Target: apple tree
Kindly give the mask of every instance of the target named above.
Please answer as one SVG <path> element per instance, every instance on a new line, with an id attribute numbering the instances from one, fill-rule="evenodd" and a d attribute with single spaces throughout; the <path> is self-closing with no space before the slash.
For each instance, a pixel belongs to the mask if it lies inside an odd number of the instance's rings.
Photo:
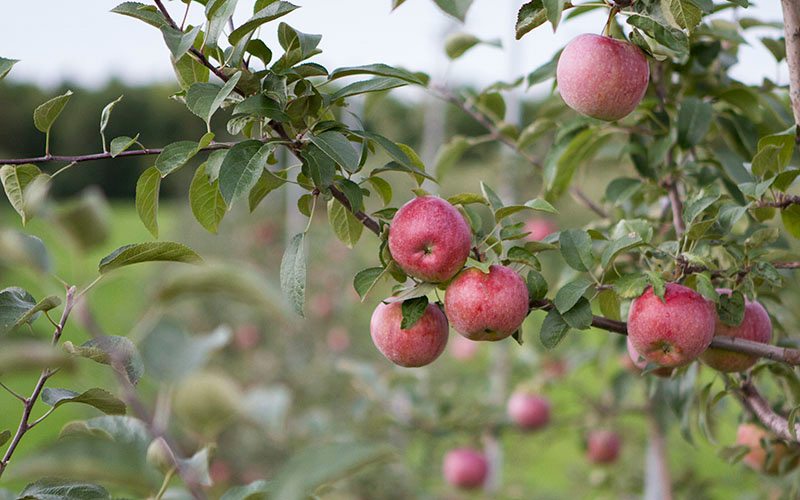
<path id="1" fill-rule="evenodd" d="M 212 486 L 208 468 L 214 439 L 243 395 L 227 375 L 195 371 L 230 334 L 220 329 L 192 342 L 175 333 L 169 345 L 138 345 L 129 337 L 107 335 L 93 325 L 84 304 L 99 282 L 122 267 L 160 261 L 196 266 L 194 286 L 225 287 L 224 283 L 203 280 L 203 256 L 182 243 L 159 240 L 159 197 L 162 180 L 201 159 L 186 190 L 192 214 L 203 229 L 216 234 L 233 207 L 253 209 L 282 189 L 301 190 L 296 209 L 308 222 L 287 239 L 280 263 L 280 289 L 300 322 L 306 310 L 308 251 L 312 219 L 324 210 L 333 234 L 346 245 L 372 248 L 373 265 L 355 274 L 352 285 L 365 307 L 375 307 L 369 329 L 376 348 L 388 361 L 409 370 L 436 363 L 448 343 L 481 342 L 539 342 L 544 350 L 578 349 L 598 363 L 603 354 L 579 347 L 583 337 L 603 333 L 612 351 L 625 353 L 630 373 L 607 380 L 613 407 L 626 406 L 624 384 L 639 383 L 648 394 L 641 412 L 653 418 L 656 438 L 675 425 L 689 438 L 697 428 L 712 442 L 716 408 L 724 398 L 737 402 L 743 416 L 736 443 L 718 443 L 720 455 L 768 475 L 784 475 L 800 462 L 798 430 L 800 353 L 791 334 L 798 323 L 795 305 L 786 293 L 796 281 L 800 213 L 795 148 L 800 135 L 800 4 L 783 0 L 784 24 L 747 17 L 748 0 L 615 0 L 578 2 L 534 0 L 521 5 L 516 23 L 516 37 L 563 24 L 591 10 L 605 13 L 596 33 L 577 36 L 544 65 L 511 82 L 498 82 L 478 91 L 460 91 L 432 82 L 429 75 L 372 61 L 353 67 L 327 68 L 313 61 L 323 45 L 322 37 L 288 25 L 297 6 L 283 0 L 257 0 L 250 18 L 235 26 L 236 0 L 189 0 L 153 3 L 124 2 L 111 11 L 149 25 L 164 40 L 180 89 L 172 96 L 205 124 L 206 134 L 153 148 L 142 145 L 137 134 L 107 138 L 107 127 L 124 98 L 110 102 L 100 114 L 100 151 L 68 156 L 50 147 L 53 124 L 69 111 L 70 92 L 54 97 L 33 110 L 34 126 L 44 135 L 42 156 L 0 160 L 0 176 L 7 199 L 24 224 L 43 213 L 50 187 L 71 170 L 100 159 L 152 157 L 152 164 L 136 182 L 135 209 L 153 239 L 130 242 L 100 259 L 96 275 L 85 283 L 66 283 L 39 257 L 47 253 L 41 240 L 24 233 L 15 234 L 12 246 L 46 278 L 63 284 L 63 294 L 39 297 L 13 285 L 0 291 L 0 386 L 19 401 L 19 427 L 0 431 L 0 476 L 14 469 L 17 450 L 63 405 L 81 403 L 107 415 L 69 424 L 61 431 L 64 448 L 79 457 L 85 442 L 103 440 L 101 458 L 132 457 L 138 487 L 127 489 L 71 477 L 36 480 L 19 493 L 19 498 L 110 498 L 120 493 L 162 498 L 175 476 L 190 497 L 206 499 Z M 451 138 L 428 168 L 414 150 L 352 120 L 348 105 L 354 97 L 412 85 L 460 109 L 486 130 L 484 136 Z M 444 479 L 454 487 L 492 489 L 500 452 L 496 435 L 503 429 L 538 430 L 551 426 L 551 402 L 536 391 L 520 388 L 482 421 L 464 424 L 465 433 L 485 434 L 486 452 L 462 446 L 441 457 Z M 334 443 L 298 454 L 281 470 L 225 492 L 223 498 L 306 498 L 320 487 L 389 454 L 384 446 Z M 486 178 L 471 190 L 443 198 L 432 191 L 453 181 L 454 167 L 472 147 L 496 143 L 521 166 L 511 183 Z M 762 41 L 778 62 L 788 61 L 790 85 L 766 79 L 758 86 L 738 82 L 729 74 L 748 29 L 768 30 Z M 136 386 L 146 377 L 181 383 L 173 410 L 194 423 L 198 446 L 189 454 L 169 431 L 169 413 Z M 78 391 L 58 385 L 60 376 L 83 359 L 111 367 L 119 386 Z M 552 80 L 554 91 L 522 126 L 506 121 L 506 93 Z M 595 428 L 585 436 L 587 458 L 598 465 L 615 462 L 624 443 L 619 432 Z M 593 213 L 593 221 L 543 230 L 525 219 L 557 214 L 569 197 Z M 446 53 L 455 60 L 483 41 L 460 32 L 447 38 Z M 155 374 L 144 371 L 145 351 L 175 354 Z M 434 1 L 446 14 L 463 20 L 472 1 Z M 33 388 L 14 388 L 5 378 L 33 369 L 39 374 Z M 68 334 L 73 320 L 87 326 L 92 338 L 76 345 Z M 611 159 L 621 167 L 610 180 L 592 170 L 594 164 Z M 33 324 L 52 323 L 49 340 L 22 336 Z M 404 425 L 423 430 L 441 414 L 421 422 L 412 410 Z M 371 374 L 352 369 L 356 383 L 380 385 Z M 186 14 L 193 9 L 204 12 L 202 23 L 189 26 Z M 258 35 L 271 29 L 279 44 L 270 48 Z M 0 59 L 0 79 L 13 69 L 14 59 Z M 536 316 L 536 332 L 521 329 L 528 316 Z M 388 282 L 391 296 L 374 296 Z"/>

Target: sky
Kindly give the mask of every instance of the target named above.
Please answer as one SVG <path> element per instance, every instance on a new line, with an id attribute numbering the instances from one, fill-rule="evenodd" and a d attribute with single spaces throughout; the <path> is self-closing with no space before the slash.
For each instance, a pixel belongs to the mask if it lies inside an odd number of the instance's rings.
<path id="1" fill-rule="evenodd" d="M 601 32 L 605 14 L 595 12 L 562 24 L 554 35 L 549 25 L 539 27 L 520 41 L 512 39 L 516 12 L 524 0 L 476 0 L 463 25 L 439 11 L 430 0 L 408 0 L 394 12 L 389 9 L 390 0 L 293 0 L 301 8 L 281 19 L 302 32 L 323 34 L 322 54 L 314 60 L 330 68 L 381 62 L 429 73 L 442 83 L 486 85 L 499 80 L 507 81 L 528 73 L 547 61 L 575 35 L 585 32 Z M 137 20 L 108 12 L 120 2 L 116 0 L 27 0 L 5 5 L 0 34 L 0 56 L 21 60 L 11 72 L 10 79 L 54 87 L 64 80 L 91 87 L 99 87 L 113 77 L 130 84 L 141 84 L 174 79 L 167 51 L 159 31 Z M 758 84 L 765 75 L 786 82 L 786 68 L 778 66 L 756 38 L 768 34 L 774 37 L 775 31 L 750 30 L 748 36 L 753 46 L 741 50 L 741 61 L 733 71 L 733 76 L 747 83 Z M 444 34 L 462 30 L 484 39 L 501 39 L 506 50 L 489 47 L 477 47 L 455 62 L 449 64 L 442 48 Z M 780 1 L 761 0 L 759 5 L 748 9 L 747 16 L 773 21 L 780 20 Z M 235 21 L 241 24 L 252 12 L 253 0 L 240 0 Z M 166 5 L 177 19 L 183 15 L 183 3 L 170 0 Z M 271 47 L 278 46 L 274 35 L 266 24 L 262 38 Z M 202 6 L 193 3 L 189 21 L 202 21 Z M 531 91 L 545 91 L 547 83 Z"/>

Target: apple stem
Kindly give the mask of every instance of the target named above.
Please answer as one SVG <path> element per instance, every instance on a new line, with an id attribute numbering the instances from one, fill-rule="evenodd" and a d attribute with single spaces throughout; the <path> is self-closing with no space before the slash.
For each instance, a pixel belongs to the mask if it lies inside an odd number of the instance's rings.
<path id="1" fill-rule="evenodd" d="M 613 6 L 615 7 L 611 7 L 608 18 L 603 29 L 602 34 L 604 36 L 611 37 L 610 33 L 611 23 L 615 16 L 619 11 L 619 7 Z"/>

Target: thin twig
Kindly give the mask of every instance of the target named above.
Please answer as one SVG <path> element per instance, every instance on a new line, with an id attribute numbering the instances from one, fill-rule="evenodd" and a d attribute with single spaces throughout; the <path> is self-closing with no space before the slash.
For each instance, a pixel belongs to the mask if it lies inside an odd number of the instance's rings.
<path id="1" fill-rule="evenodd" d="M 6 385 L 4 383 L 0 382 L 0 386 L 16 398 L 20 400 L 23 404 L 26 404 L 27 402 L 26 398 L 21 395 Z"/>
<path id="2" fill-rule="evenodd" d="M 163 148 L 145 149 L 124 151 L 114 156 L 109 152 L 70 156 L 71 155 L 46 155 L 37 157 L 10 159 L 0 159 L 0 164 L 20 165 L 21 164 L 39 164 L 55 162 L 60 162 L 77 163 L 119 158 L 137 156 L 157 155 L 161 153 Z M 212 151 L 222 149 L 229 149 L 237 143 L 230 142 L 213 143 L 198 151 Z"/>
<path id="3" fill-rule="evenodd" d="M 25 433 L 33 427 L 38 422 L 30 423 L 31 414 L 35 405 L 41 394 L 48 379 L 57 372 L 46 367 L 41 373 L 39 378 L 30 396 L 24 402 L 24 409 L 18 426 L 14 436 L 5 454 L 0 462 L 0 478 L 7 468 L 12 457 Z M 61 337 L 67 321 L 74 304 L 76 289 L 73 285 L 67 289 L 64 308 L 60 320 L 55 328 L 51 341 L 52 345 L 56 345 Z"/>

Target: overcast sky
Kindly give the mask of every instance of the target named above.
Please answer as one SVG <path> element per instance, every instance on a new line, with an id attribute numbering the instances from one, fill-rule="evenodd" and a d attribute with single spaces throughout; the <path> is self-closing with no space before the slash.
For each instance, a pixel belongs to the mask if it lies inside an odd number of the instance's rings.
<path id="1" fill-rule="evenodd" d="M 461 25 L 441 13 L 430 0 L 409 0 L 393 13 L 389 8 L 390 0 L 294 0 L 301 8 L 282 19 L 301 31 L 324 34 L 321 46 L 324 52 L 315 60 L 330 68 L 381 62 L 427 72 L 440 77 L 446 75 L 450 83 L 462 82 L 484 84 L 526 74 L 551 58 L 553 53 L 580 32 L 600 32 L 604 21 L 602 12 L 593 13 L 563 24 L 554 36 L 549 26 L 542 26 L 519 41 L 512 40 L 516 10 L 523 0 L 475 0 L 465 25 Z M 4 5 L 0 43 L 0 56 L 20 60 L 11 73 L 11 79 L 52 86 L 66 80 L 89 86 L 98 86 L 114 77 L 136 84 L 173 79 L 169 57 L 159 31 L 139 21 L 108 12 L 119 2 L 115 0 L 27 0 Z M 742 49 L 740 63 L 734 71 L 734 76 L 748 83 L 759 83 L 764 76 L 786 78 L 786 70 L 777 66 L 756 38 L 772 32 L 750 30 L 748 37 L 754 46 Z M 476 48 L 452 65 L 447 65 L 442 50 L 442 35 L 449 30 L 467 31 L 485 39 L 501 39 L 514 55 L 489 47 Z M 773 21 L 781 19 L 778 0 L 761 0 L 762 6 L 748 8 L 747 15 Z M 242 23 L 252 12 L 253 0 L 240 0 L 236 21 Z M 175 18 L 182 15 L 183 3 L 171 1 L 167 3 Z M 272 48 L 278 46 L 268 24 L 262 37 Z M 198 22 L 202 19 L 202 6 L 193 3 L 191 19 Z"/>

